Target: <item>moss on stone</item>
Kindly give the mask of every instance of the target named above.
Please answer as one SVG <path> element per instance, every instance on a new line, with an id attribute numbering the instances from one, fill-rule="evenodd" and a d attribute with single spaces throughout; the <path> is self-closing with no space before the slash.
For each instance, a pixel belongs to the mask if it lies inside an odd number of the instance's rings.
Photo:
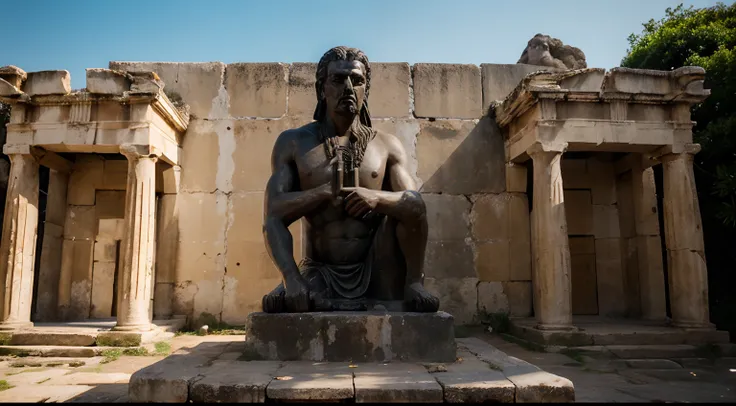
<path id="1" fill-rule="evenodd" d="M 96 346 L 107 347 L 135 347 L 141 345 L 141 336 L 138 334 L 114 333 L 105 333 L 97 336 L 96 341 Z"/>

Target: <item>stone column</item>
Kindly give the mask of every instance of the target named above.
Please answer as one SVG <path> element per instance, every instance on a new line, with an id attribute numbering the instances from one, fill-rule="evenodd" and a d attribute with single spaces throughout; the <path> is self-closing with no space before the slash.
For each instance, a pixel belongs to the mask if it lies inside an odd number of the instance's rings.
<path id="1" fill-rule="evenodd" d="M 533 161 L 533 223 L 532 242 L 534 257 L 533 275 L 535 314 L 538 323 L 537 328 L 544 330 L 563 330 L 572 329 L 571 287 L 571 267 L 564 202 L 563 185 L 560 163 L 564 148 L 560 151 L 550 150 L 539 144 L 535 144 L 527 151 Z"/>
<path id="2" fill-rule="evenodd" d="M 709 321 L 707 272 L 702 231 L 702 224 L 693 171 L 693 155 L 701 149 L 698 144 L 690 144 L 685 152 L 668 154 L 662 157 L 664 180 L 664 213 L 665 239 L 668 256 L 668 273 L 672 318 L 675 327 L 690 328 L 713 328 Z"/>
<path id="3" fill-rule="evenodd" d="M 39 182 L 39 164 L 31 154 L 9 154 L 11 162 L 0 245 L 0 280 L 3 284 L 0 294 L 0 303 L 1 311 L 0 329 L 12 329 L 32 327 L 31 316 L 36 241 L 37 237 Z"/>
<path id="4" fill-rule="evenodd" d="M 153 275 L 155 227 L 155 183 L 157 154 L 154 154 L 148 146 L 139 146 L 123 145 L 119 151 L 128 158 L 128 169 L 125 206 L 124 230 L 121 245 L 121 270 L 116 330 L 133 331 L 146 331 L 151 329 L 150 310 Z"/>

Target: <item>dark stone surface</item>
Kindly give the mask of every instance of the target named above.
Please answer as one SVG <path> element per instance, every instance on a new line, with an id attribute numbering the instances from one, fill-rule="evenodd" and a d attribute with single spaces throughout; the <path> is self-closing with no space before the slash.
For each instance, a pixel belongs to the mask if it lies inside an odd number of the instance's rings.
<path id="1" fill-rule="evenodd" d="M 456 357 L 456 347 L 454 335 L 453 317 L 445 312 L 430 313 L 374 312 L 317 312 L 313 313 L 250 313 L 246 323 L 246 349 L 243 358 L 254 360 L 279 360 L 283 361 L 300 360 L 342 362 L 381 362 L 394 360 L 438 362 L 453 362 Z"/>

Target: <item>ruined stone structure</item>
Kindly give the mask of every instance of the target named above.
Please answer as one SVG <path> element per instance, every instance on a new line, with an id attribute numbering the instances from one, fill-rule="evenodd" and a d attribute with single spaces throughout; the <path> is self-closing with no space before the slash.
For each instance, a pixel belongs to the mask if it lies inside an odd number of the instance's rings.
<path id="1" fill-rule="evenodd" d="M 572 330 L 572 315 L 616 316 L 660 320 L 665 319 L 665 271 L 660 248 L 662 226 L 666 238 L 673 321 L 677 326 L 708 328 L 706 272 L 692 172 L 692 145 L 689 105 L 705 98 L 702 69 L 686 68 L 670 73 L 619 69 L 529 74 L 545 68 L 523 64 L 483 65 L 372 63 L 371 115 L 373 127 L 397 135 L 409 155 L 409 171 L 418 183 L 427 208 L 429 235 L 425 260 L 425 286 L 440 298 L 440 310 L 452 314 L 456 324 L 476 323 L 486 313 L 505 312 L 516 318 L 535 318 L 534 327 Z M 86 90 L 71 93 L 67 71 L 29 73 L 26 81 L 0 81 L 0 98 L 14 105 L 4 151 L 12 161 L 2 241 L 0 273 L 6 276 L 2 317 L 4 327 L 27 326 L 33 321 L 117 317 L 119 328 L 144 328 L 150 320 L 184 316 L 192 326 L 218 321 L 241 326 L 250 312 L 260 311 L 262 296 L 279 283 L 281 277 L 265 250 L 262 233 L 264 188 L 270 173 L 270 155 L 278 134 L 313 121 L 315 63 L 162 63 L 110 62 L 110 70 L 88 70 Z M 658 223 L 651 165 L 664 165 L 665 223 Z M 50 168 L 46 213 L 40 223 L 38 203 L 39 164 Z M 291 225 L 297 263 L 302 257 L 301 224 Z M 41 250 L 34 287 L 33 247 Z M 44 230 L 42 242 L 34 243 L 37 220 Z M 182 99 L 188 110 L 170 102 Z"/>

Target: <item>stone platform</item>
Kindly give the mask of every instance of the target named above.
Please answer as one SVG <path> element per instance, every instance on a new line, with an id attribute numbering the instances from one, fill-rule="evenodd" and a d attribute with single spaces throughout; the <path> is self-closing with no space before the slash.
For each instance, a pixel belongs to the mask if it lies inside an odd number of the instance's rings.
<path id="1" fill-rule="evenodd" d="M 279 314 L 251 313 L 246 321 L 246 349 L 244 355 L 247 360 L 357 362 L 419 361 L 428 362 L 453 362 L 456 357 L 456 345 L 454 335 L 453 317 L 446 312 L 428 313 L 388 312 L 316 312 L 312 313 L 283 313 Z"/>
<path id="2" fill-rule="evenodd" d="M 574 386 L 568 379 L 548 373 L 529 363 L 507 355 L 486 342 L 477 338 L 457 339 L 457 359 L 446 363 L 395 362 L 367 362 L 245 361 L 239 352 L 223 352 L 222 347 L 200 345 L 196 347 L 179 350 L 163 360 L 133 373 L 129 383 L 129 401 L 134 402 L 299 402 L 307 401 L 326 402 L 449 402 L 571 402 L 575 400 Z"/>

